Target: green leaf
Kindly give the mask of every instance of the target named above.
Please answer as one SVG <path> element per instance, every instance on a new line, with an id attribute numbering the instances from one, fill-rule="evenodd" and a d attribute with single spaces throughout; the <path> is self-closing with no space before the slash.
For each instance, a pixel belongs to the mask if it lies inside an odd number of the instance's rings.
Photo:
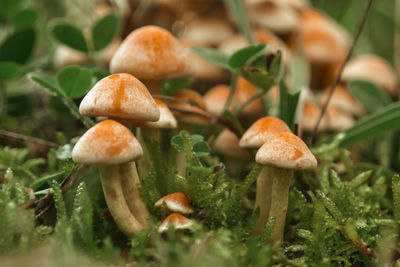
<path id="1" fill-rule="evenodd" d="M 273 86 L 276 84 L 276 79 L 269 73 L 263 70 L 257 68 L 249 67 L 245 67 L 241 69 L 241 74 L 242 76 L 253 84 L 262 89 L 266 91 L 267 91 Z"/>
<path id="2" fill-rule="evenodd" d="M 191 51 L 196 54 L 198 55 L 207 61 L 215 65 L 226 69 L 230 69 L 230 67 L 228 63 L 229 57 L 228 55 L 216 49 L 201 47 L 191 47 Z"/>
<path id="3" fill-rule="evenodd" d="M 373 112 L 388 105 L 392 102 L 389 96 L 381 89 L 372 83 L 367 81 L 359 80 L 355 80 L 347 83 L 347 87 L 352 94 L 357 100 L 363 104 L 367 111 Z"/>
<path id="4" fill-rule="evenodd" d="M 12 61 L 23 64 L 28 60 L 32 53 L 34 47 L 35 39 L 35 32 L 33 28 L 28 28 L 16 32 L 6 38 L 4 42 L 0 46 L 0 61 Z"/>
<path id="5" fill-rule="evenodd" d="M 238 68 L 242 67 L 252 58 L 260 53 L 264 50 L 266 49 L 267 45 L 265 44 L 257 44 L 259 45 L 250 46 L 246 47 L 235 52 L 229 57 L 228 63 L 231 68 Z"/>
<path id="6" fill-rule="evenodd" d="M 68 97 L 75 98 L 80 97 L 86 93 L 90 89 L 91 85 L 92 77 L 91 72 L 85 68 L 81 68 L 77 66 L 68 66 L 60 71 L 57 75 L 57 82 L 59 86 Z"/>
<path id="7" fill-rule="evenodd" d="M 0 80 L 3 79 L 10 79 L 15 77 L 19 75 L 22 71 L 22 67 L 20 64 L 13 62 L 0 62 Z"/>
<path id="8" fill-rule="evenodd" d="M 279 74 L 281 69 L 282 54 L 281 50 L 278 50 L 273 56 L 271 63 L 269 67 L 269 72 L 272 76 L 277 77 L 278 77 Z"/>
<path id="9" fill-rule="evenodd" d="M 56 180 L 56 182 L 60 183 L 65 176 L 65 172 L 64 171 L 60 171 L 55 173 L 54 173 L 43 177 L 34 181 L 30 186 L 31 189 L 35 191 L 37 191 L 41 189 L 44 189 L 46 185 L 49 185 L 49 182 L 53 181 L 51 180 Z"/>
<path id="10" fill-rule="evenodd" d="M 64 92 L 61 90 L 57 84 L 55 77 L 51 75 L 40 73 L 33 73 L 28 76 L 32 81 L 33 81 L 37 83 L 43 87 L 49 90 L 50 92 L 59 96 L 65 96 Z"/>
<path id="11" fill-rule="evenodd" d="M 115 12 L 111 12 L 96 21 L 91 30 L 93 44 L 96 51 L 100 50 L 104 48 L 111 43 L 113 39 L 117 36 L 121 23 L 121 19 Z"/>
<path id="12" fill-rule="evenodd" d="M 178 135 L 175 135 L 171 140 L 171 145 L 175 147 L 177 149 L 181 151 L 184 151 L 184 147 L 183 140 L 182 136 Z"/>
<path id="13" fill-rule="evenodd" d="M 345 134 L 345 137 L 341 140 L 340 146 L 347 146 L 363 140 L 369 138 L 382 134 L 395 129 L 400 128 L 400 102 L 397 102 L 380 109 L 369 116 L 362 119 L 355 124 L 351 127 L 341 132 Z M 331 137 L 320 142 L 324 143 L 328 142 L 333 138 Z"/>
<path id="14" fill-rule="evenodd" d="M 166 95 L 170 95 L 178 91 L 188 87 L 193 81 L 194 80 L 182 78 L 173 78 L 171 79 L 165 79 L 163 82 L 163 94 Z"/>
<path id="15" fill-rule="evenodd" d="M 69 23 L 62 21 L 57 21 L 55 22 L 54 22 L 51 28 L 51 33 L 56 40 L 61 43 L 73 49 L 83 52 L 87 53 L 88 49 L 86 41 L 83 33 L 81 29 Z"/>
<path id="16" fill-rule="evenodd" d="M 19 29 L 33 26 L 38 19 L 39 18 L 39 14 L 37 10 L 32 7 L 28 7 L 18 11 L 13 18 L 13 23 L 15 27 Z"/>
<path id="17" fill-rule="evenodd" d="M 209 155 L 210 151 L 210 148 L 208 144 L 204 141 L 199 141 L 201 142 L 193 143 L 192 141 L 193 146 L 193 150 L 196 155 L 197 156 L 199 157 Z"/>
<path id="18" fill-rule="evenodd" d="M 279 88 L 279 118 L 286 122 L 287 125 L 292 129 L 293 129 L 293 125 L 297 106 L 300 94 L 300 91 L 297 92 L 292 94 L 288 92 L 285 82 L 281 80 Z"/>
<path id="19" fill-rule="evenodd" d="M 290 88 L 292 88 L 297 91 L 297 90 L 301 90 L 301 88 L 306 87 L 310 84 L 310 65 L 308 61 L 301 57 L 297 56 L 293 56 L 291 59 L 290 68 L 291 77 L 291 81 Z"/>

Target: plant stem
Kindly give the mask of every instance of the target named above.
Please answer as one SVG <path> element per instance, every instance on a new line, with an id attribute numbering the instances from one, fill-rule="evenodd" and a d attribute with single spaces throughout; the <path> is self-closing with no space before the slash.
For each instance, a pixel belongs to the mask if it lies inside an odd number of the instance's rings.
<path id="1" fill-rule="evenodd" d="M 232 101 L 234 94 L 236 90 L 236 86 L 237 80 L 239 76 L 239 72 L 238 71 L 234 71 L 232 75 L 231 85 L 231 89 L 227 99 L 223 108 L 222 114 L 228 109 L 230 104 Z"/>
<path id="2" fill-rule="evenodd" d="M 92 127 L 95 124 L 90 118 L 82 116 L 80 113 L 78 108 L 71 98 L 64 97 L 63 99 L 62 99 L 65 106 L 69 109 L 71 113 L 75 118 L 79 120 L 88 128 Z"/>
<path id="3" fill-rule="evenodd" d="M 112 216 L 115 222 L 119 228 L 124 234 L 130 238 L 132 238 L 140 231 L 144 228 L 142 224 L 133 216 L 128 206 L 124 196 L 120 180 L 120 173 L 118 165 L 102 165 L 99 167 L 100 171 L 100 175 L 105 198 L 107 205 Z"/>

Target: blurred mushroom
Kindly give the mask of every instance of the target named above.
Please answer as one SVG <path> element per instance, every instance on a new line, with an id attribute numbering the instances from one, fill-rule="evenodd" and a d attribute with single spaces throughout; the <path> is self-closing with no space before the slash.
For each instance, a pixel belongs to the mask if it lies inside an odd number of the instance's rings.
<path id="1" fill-rule="evenodd" d="M 312 9 L 308 9 L 301 12 L 301 18 L 302 20 L 299 41 L 299 47 L 304 54 L 306 58 L 311 64 L 311 87 L 320 89 L 327 86 L 333 82 L 339 69 L 343 63 L 350 47 L 350 42 L 351 38 L 347 32 L 331 19 L 319 11 Z"/>
<path id="2" fill-rule="evenodd" d="M 367 80 L 383 88 L 390 96 L 394 97 L 398 97 L 398 80 L 395 73 L 393 69 L 387 61 L 380 57 L 373 55 L 363 55 L 350 60 L 346 65 L 343 71 L 342 77 L 342 81 L 349 81 L 357 79 Z"/>
<path id="3" fill-rule="evenodd" d="M 187 75 L 190 71 L 187 52 L 180 42 L 168 31 L 156 26 L 145 26 L 135 30 L 128 35 L 112 58 L 110 65 L 110 69 L 112 73 L 126 72 L 143 79 L 162 79 Z"/>
<path id="4" fill-rule="evenodd" d="M 333 93 L 329 102 L 329 107 L 334 107 L 343 112 L 348 114 L 348 115 L 352 116 L 360 117 L 366 113 L 365 109 L 353 96 L 348 90 L 344 84 L 338 84 L 335 88 Z M 330 87 L 327 87 L 321 95 L 319 101 L 321 107 L 326 101 L 330 91 Z"/>

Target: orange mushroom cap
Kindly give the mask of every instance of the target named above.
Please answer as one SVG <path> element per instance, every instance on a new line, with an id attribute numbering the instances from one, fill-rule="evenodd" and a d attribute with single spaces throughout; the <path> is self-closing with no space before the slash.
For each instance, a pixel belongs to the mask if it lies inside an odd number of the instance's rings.
<path id="1" fill-rule="evenodd" d="M 290 128 L 286 124 L 286 123 L 279 119 L 274 117 L 264 117 L 254 122 L 250 127 L 243 135 L 239 142 L 240 147 L 251 148 L 257 148 L 261 146 L 271 138 L 271 136 L 286 132 L 291 132 Z"/>
<path id="2" fill-rule="evenodd" d="M 173 213 L 170 215 L 165 219 L 164 220 L 159 227 L 158 230 L 159 233 L 162 233 L 167 231 L 170 223 L 174 225 L 175 230 L 182 230 L 191 229 L 193 225 L 192 221 L 185 217 L 179 213 Z"/>
<path id="3" fill-rule="evenodd" d="M 106 77 L 97 82 L 93 88 L 89 91 L 82 101 L 79 108 L 80 113 L 85 116 L 100 116 L 124 118 L 133 118 L 141 120 L 150 120 L 155 121 L 159 119 L 160 114 L 157 106 L 147 89 L 146 86 L 133 76 L 126 73 L 122 73 L 120 74 L 114 74 Z"/>
<path id="4" fill-rule="evenodd" d="M 188 214 L 193 213 L 193 209 L 188 198 L 184 193 L 180 192 L 177 192 L 172 194 L 165 196 L 157 201 L 154 205 L 154 207 L 158 208 L 162 206 L 165 202 L 165 204 L 170 211 L 174 212 L 178 212 L 184 214 Z"/>
<path id="5" fill-rule="evenodd" d="M 290 169 L 309 169 L 316 168 L 317 164 L 317 160 L 316 159 L 307 146 L 301 139 L 292 133 L 287 132 L 277 135 L 271 136 L 268 140 L 258 151 L 256 155 L 256 162 L 260 164 L 267 165 L 271 165 L 279 168 Z"/>
<path id="6" fill-rule="evenodd" d="M 180 76 L 187 74 L 190 70 L 190 66 L 187 59 L 187 54 L 184 47 L 181 44 L 171 33 L 166 30 L 156 26 L 145 26 L 131 32 L 123 42 L 113 57 L 110 64 L 110 70 L 115 73 L 122 72 L 130 73 L 139 78 L 148 79 L 161 79 Z"/>
<path id="7" fill-rule="evenodd" d="M 114 165 L 136 160 L 142 156 L 142 149 L 139 143 L 129 129 L 115 121 L 111 120 L 106 120 L 97 124 L 88 130 L 77 142 L 72 152 L 72 157 L 75 162 L 86 164 L 101 164 Z"/>

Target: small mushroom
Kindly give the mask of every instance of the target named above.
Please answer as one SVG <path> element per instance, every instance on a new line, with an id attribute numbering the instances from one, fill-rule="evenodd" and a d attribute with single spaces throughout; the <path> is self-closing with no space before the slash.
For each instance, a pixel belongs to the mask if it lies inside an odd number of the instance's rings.
<path id="1" fill-rule="evenodd" d="M 265 166 L 269 166 L 267 174 L 273 178 L 271 200 L 271 204 L 269 213 L 269 217 L 275 217 L 275 225 L 270 238 L 271 245 L 275 245 L 282 242 L 286 216 L 289 189 L 294 170 L 315 169 L 317 165 L 317 161 L 314 156 L 303 141 L 294 134 L 287 132 L 272 136 L 268 140 L 258 151 L 256 155 L 256 162 Z"/>
<path id="2" fill-rule="evenodd" d="M 124 168 L 130 162 L 139 158 L 142 154 L 142 150 L 139 143 L 129 129 L 115 121 L 111 120 L 107 120 L 99 123 L 88 130 L 77 142 L 72 152 L 72 157 L 75 162 L 90 165 L 97 165 L 100 171 L 100 176 L 107 205 L 111 214 L 119 228 L 124 234 L 131 238 L 135 236 L 140 230 L 144 229 L 144 225 L 138 221 L 136 217 L 141 214 L 132 214 L 126 202 L 121 184 L 121 175 L 125 174 Z"/>
<path id="3" fill-rule="evenodd" d="M 165 196 L 157 201 L 154 205 L 155 208 L 159 208 L 163 205 L 165 204 L 168 209 L 173 212 L 177 212 L 183 214 L 190 214 L 194 212 L 192 207 L 188 198 L 184 193 L 180 192 L 178 192 Z"/>
<path id="4" fill-rule="evenodd" d="M 161 224 L 158 229 L 158 233 L 163 233 L 167 231 L 170 224 L 174 225 L 175 230 L 187 230 L 192 229 L 193 223 L 193 222 L 179 213 L 173 213 L 167 217 Z"/>
<path id="5" fill-rule="evenodd" d="M 240 147 L 247 148 L 259 148 L 275 136 L 282 133 L 291 133 L 290 128 L 280 119 L 273 117 L 263 117 L 252 124 L 248 130 L 243 135 L 239 143 Z M 256 234 L 260 234 L 264 231 L 265 225 L 268 220 L 270 210 L 272 181 L 271 171 L 269 166 L 263 166 L 258 178 L 257 181 L 255 208 L 260 207 L 260 214 L 253 231 Z"/>

